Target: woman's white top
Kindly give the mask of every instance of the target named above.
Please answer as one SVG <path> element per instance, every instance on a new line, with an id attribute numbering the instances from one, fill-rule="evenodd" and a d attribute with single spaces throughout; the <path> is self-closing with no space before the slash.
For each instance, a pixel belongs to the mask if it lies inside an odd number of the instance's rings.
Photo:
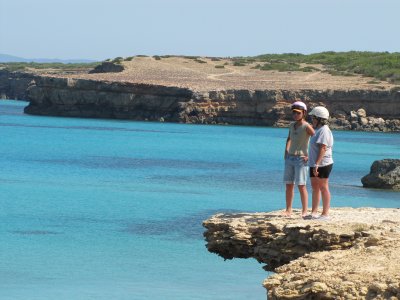
<path id="1" fill-rule="evenodd" d="M 310 138 L 309 158 L 308 163 L 310 167 L 314 167 L 316 163 L 320 149 L 320 145 L 322 144 L 326 145 L 326 151 L 321 161 L 318 165 L 320 167 L 329 165 L 333 163 L 332 152 L 333 142 L 334 144 L 333 136 L 331 131 L 327 125 L 323 125 L 323 126 L 315 130 L 315 134 Z"/>

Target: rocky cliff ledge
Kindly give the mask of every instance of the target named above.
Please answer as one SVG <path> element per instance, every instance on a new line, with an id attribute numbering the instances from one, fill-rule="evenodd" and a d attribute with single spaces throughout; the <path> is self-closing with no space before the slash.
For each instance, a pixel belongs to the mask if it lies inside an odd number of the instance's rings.
<path id="1" fill-rule="evenodd" d="M 184 105 L 192 100 L 193 92 L 186 88 L 170 87 L 155 85 L 124 82 L 114 82 L 83 79 L 63 78 L 59 78 L 44 76 L 37 76 L 35 79 L 36 84 L 28 88 L 30 103 L 25 109 L 25 112 L 29 114 L 76 117 L 110 118 L 142 120 L 161 120 L 164 118 L 170 121 L 176 121 L 180 120 L 180 112 L 182 112 Z"/>
<path id="2" fill-rule="evenodd" d="M 276 272 L 262 283 L 268 292 L 268 299 L 400 299 L 400 209 L 357 208 L 334 208 L 329 221 L 301 220 L 299 211 L 294 218 L 285 218 L 278 212 L 262 213 L 218 214 L 205 221 L 203 225 L 206 229 L 205 235 L 208 250 L 221 256 L 226 259 L 239 258 L 254 258 L 266 264 L 265 269 Z"/>
<path id="3" fill-rule="evenodd" d="M 398 117 L 400 98 L 400 91 L 336 90 L 332 91 L 328 90 L 227 90 L 202 92 L 183 87 L 116 81 L 112 82 L 99 80 L 37 76 L 34 84 L 28 90 L 30 104 L 24 112 L 31 114 L 80 117 L 113 118 L 207 124 L 224 124 L 270 126 L 286 127 L 290 121 L 290 104 L 295 99 L 301 99 L 311 106 L 323 103 L 333 113 L 332 128 L 350 130 L 348 129 L 375 131 L 400 131 L 400 121 Z M 370 117 L 366 116 L 366 109 Z"/>
<path id="4" fill-rule="evenodd" d="M 286 127 L 291 120 L 290 105 L 294 100 L 302 100 L 311 107 L 323 104 L 330 110 L 332 117 L 331 127 L 335 129 L 377 131 L 400 131 L 400 86 L 384 81 L 374 81 L 370 78 L 359 76 L 333 76 L 321 70 L 308 72 L 295 71 L 283 72 L 258 70 L 254 65 L 236 66 L 232 60 L 205 58 L 195 60 L 182 57 L 174 57 L 158 59 L 147 57 L 136 57 L 130 61 L 121 62 L 122 72 L 109 72 L 103 68 L 100 73 L 77 72 L 65 72 L 54 70 L 42 70 L 28 76 L 34 76 L 34 84 L 29 86 L 26 92 L 30 102 L 25 112 L 32 114 L 81 117 L 113 118 L 190 123 L 252 125 Z M 17 82 L 11 76 L 26 76 L 8 73 L 0 70 L 4 75 L 0 81 L 0 93 L 11 99 L 14 91 L 11 87 Z"/>
<path id="5" fill-rule="evenodd" d="M 26 100 L 28 99 L 27 90 L 29 85 L 33 82 L 34 76 L 33 74 L 22 72 L 12 72 L 4 70 L 0 70 L 0 99 Z"/>

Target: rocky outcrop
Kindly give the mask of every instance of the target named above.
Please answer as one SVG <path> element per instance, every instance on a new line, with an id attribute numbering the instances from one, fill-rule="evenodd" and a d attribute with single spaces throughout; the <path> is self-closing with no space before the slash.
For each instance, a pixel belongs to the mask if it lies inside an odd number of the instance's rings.
<path id="1" fill-rule="evenodd" d="M 26 100 L 28 99 L 27 90 L 28 86 L 33 83 L 34 75 L 29 73 L 21 72 L 12 72 L 5 70 L 0 70 L 0 99 Z"/>
<path id="2" fill-rule="evenodd" d="M 328 91 L 306 90 L 296 91 L 274 90 L 231 90 L 200 92 L 185 88 L 148 84 L 144 84 L 125 82 L 112 82 L 95 80 L 38 76 L 35 80 L 36 84 L 29 88 L 28 94 L 31 104 L 26 108 L 26 112 L 32 114 L 85 117 L 114 118 L 208 124 L 226 124 L 286 127 L 291 120 L 290 103 L 295 99 L 300 99 L 304 101 L 311 107 L 324 103 L 333 114 L 333 128 L 363 130 L 386 131 L 400 131 L 400 121 L 396 119 L 398 115 L 398 108 L 400 101 L 400 93 L 396 91 L 366 91 L 362 90 L 344 91 Z M 361 104 L 369 113 L 370 117 L 353 116 L 352 110 L 359 110 Z M 366 118 L 367 125 L 355 125 L 364 122 Z"/>
<path id="3" fill-rule="evenodd" d="M 280 212 L 229 214 L 218 214 L 205 221 L 203 225 L 206 229 L 205 235 L 208 250 L 221 256 L 226 259 L 239 258 L 254 258 L 266 264 L 265 269 L 276 272 L 262 283 L 268 289 L 268 299 L 393 299 L 389 297 L 400 297 L 400 259 L 400 209 L 352 208 L 336 208 L 331 211 L 330 221 L 301 220 L 299 210 L 294 218 L 283 217 Z"/>
<path id="4" fill-rule="evenodd" d="M 102 62 L 101 64 L 97 66 L 93 69 L 89 71 L 90 74 L 97 73 L 115 73 L 122 72 L 124 69 L 123 65 L 114 63 L 112 62 Z"/>
<path id="5" fill-rule="evenodd" d="M 370 169 L 370 173 L 362 178 L 361 180 L 364 187 L 372 188 L 389 189 L 400 191 L 400 159 L 386 159 L 382 160 L 378 160 L 373 163 Z"/>
<path id="6" fill-rule="evenodd" d="M 11 72 L 3 70 L 0 73 L 0 99 L 26 99 L 31 102 L 25 113 L 45 115 L 82 117 L 111 118 L 209 124 L 225 124 L 286 127 L 291 120 L 290 103 L 295 99 L 303 100 L 310 107 L 323 104 L 330 110 L 332 117 L 330 126 L 334 129 L 376 131 L 400 131 L 400 121 L 398 113 L 400 109 L 400 90 L 296 90 L 225 90 L 201 92 L 189 88 L 118 81 L 95 80 L 33 74 L 22 72 Z"/>
<path id="7" fill-rule="evenodd" d="M 179 114 L 182 110 L 181 105 L 190 101 L 193 93 L 189 89 L 140 84 L 117 82 L 111 82 L 88 80 L 65 78 L 57 78 L 40 76 L 35 78 L 36 85 L 29 87 L 28 91 L 30 103 L 25 109 L 25 113 L 40 115 L 46 115 L 76 117 L 111 118 L 124 119 L 147 120 L 157 120 L 164 119 L 172 121 L 178 121 L 180 117 Z"/>
<path id="8" fill-rule="evenodd" d="M 381 117 L 375 117 L 367 116 L 366 109 L 361 108 L 356 111 L 351 111 L 348 113 L 341 111 L 337 111 L 333 113 L 333 116 L 330 120 L 330 126 L 332 129 L 347 130 L 370 131 L 384 132 L 391 131 L 400 131 L 400 119 L 386 119 L 386 120 Z"/>

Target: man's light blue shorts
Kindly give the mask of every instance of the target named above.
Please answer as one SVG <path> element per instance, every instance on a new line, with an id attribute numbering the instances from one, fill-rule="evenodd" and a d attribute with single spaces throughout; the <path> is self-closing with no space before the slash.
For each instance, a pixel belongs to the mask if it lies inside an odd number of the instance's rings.
<path id="1" fill-rule="evenodd" d="M 284 182 L 287 184 L 306 185 L 307 181 L 308 171 L 309 168 L 303 158 L 298 156 L 289 156 L 285 159 Z"/>

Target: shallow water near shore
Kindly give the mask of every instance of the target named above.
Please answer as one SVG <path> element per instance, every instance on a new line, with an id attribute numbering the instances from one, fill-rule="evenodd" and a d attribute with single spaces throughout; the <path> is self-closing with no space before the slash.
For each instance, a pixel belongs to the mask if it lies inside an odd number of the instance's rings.
<path id="1" fill-rule="evenodd" d="M 288 129 L 229 126 L 208 126 L 111 120 L 61 118 L 24 115 L 23 108 L 28 103 L 13 101 L 0 101 L 0 124 L 2 140 L 0 144 L 1 183 L 0 188 L 0 299 L 203 299 L 265 299 L 265 289 L 260 285 L 267 274 L 256 261 L 237 259 L 228 262 L 206 250 L 201 222 L 217 212 L 238 211 L 255 212 L 281 209 L 284 205 L 284 187 L 282 181 L 283 164 L 282 157 Z M 360 178 L 367 174 L 374 159 L 398 158 L 400 151 L 400 134 L 391 134 L 335 131 L 334 164 L 331 179 L 332 206 L 347 206 L 400 207 L 399 193 L 361 188 Z M 299 208 L 300 202 L 296 193 L 295 206 Z"/>

